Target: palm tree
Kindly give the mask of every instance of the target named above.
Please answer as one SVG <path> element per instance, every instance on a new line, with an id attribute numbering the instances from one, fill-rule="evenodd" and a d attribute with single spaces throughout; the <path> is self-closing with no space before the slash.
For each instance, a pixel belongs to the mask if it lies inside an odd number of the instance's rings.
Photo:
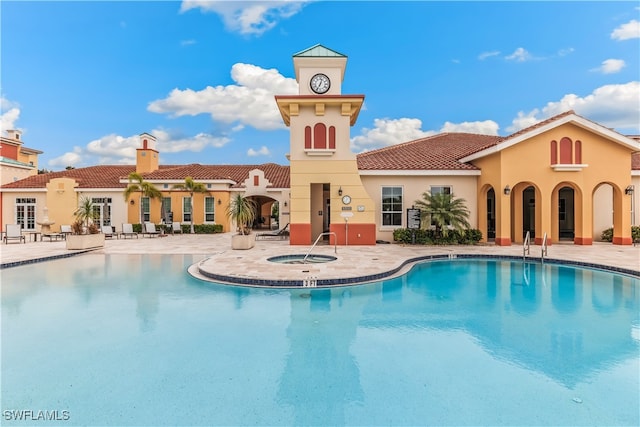
<path id="1" fill-rule="evenodd" d="M 254 201 L 245 197 L 238 193 L 231 198 L 229 206 L 227 208 L 226 215 L 230 218 L 237 224 L 240 234 L 245 235 L 250 234 L 250 226 L 254 221 L 256 217 L 256 206 Z"/>
<path id="2" fill-rule="evenodd" d="M 432 224 L 435 226 L 436 237 L 446 236 L 450 227 L 458 231 L 461 231 L 470 227 L 468 220 L 470 214 L 464 198 L 457 198 L 452 194 L 437 193 L 432 195 L 429 191 L 422 193 L 422 200 L 415 201 L 415 206 L 421 210 L 421 217 L 423 223 Z"/>
<path id="3" fill-rule="evenodd" d="M 74 214 L 76 218 L 76 223 L 74 223 L 75 228 L 74 233 L 79 234 L 83 234 L 85 229 L 88 232 L 90 232 L 90 227 L 97 218 L 96 212 L 94 210 L 94 205 L 92 201 L 89 197 L 82 196 L 79 201 L 79 205 Z"/>
<path id="4" fill-rule="evenodd" d="M 125 201 L 129 199 L 133 193 L 140 192 L 142 197 L 148 197 L 151 199 L 155 199 L 162 200 L 162 192 L 151 183 L 144 180 L 142 176 L 138 172 L 133 172 L 128 175 L 129 183 L 124 192 Z M 140 203 L 140 222 L 144 223 L 142 208 L 142 203 Z"/>
<path id="5" fill-rule="evenodd" d="M 193 178 L 188 176 L 185 179 L 184 183 L 174 185 L 172 188 L 189 192 L 190 196 L 191 211 L 190 220 L 190 233 L 194 235 L 193 212 L 193 201 L 194 193 L 207 193 L 209 192 L 204 184 L 199 182 L 194 181 Z"/>

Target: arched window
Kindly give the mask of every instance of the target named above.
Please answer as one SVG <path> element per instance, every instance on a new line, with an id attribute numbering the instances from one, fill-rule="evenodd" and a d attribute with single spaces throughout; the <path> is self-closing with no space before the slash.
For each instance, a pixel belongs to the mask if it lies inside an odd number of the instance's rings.
<path id="1" fill-rule="evenodd" d="M 553 140 L 552 140 L 550 144 L 550 152 L 551 156 L 550 161 L 551 161 L 551 165 L 553 165 L 557 164 L 557 141 Z"/>
<path id="2" fill-rule="evenodd" d="M 330 126 L 329 129 L 329 149 L 335 149 L 336 147 L 336 130 L 334 126 Z"/>
<path id="3" fill-rule="evenodd" d="M 310 149 L 312 148 L 311 135 L 311 128 L 310 126 L 306 126 L 305 129 L 304 137 L 305 149 Z"/>
<path id="4" fill-rule="evenodd" d="M 326 134 L 326 127 L 323 123 L 319 123 L 314 126 L 314 135 L 313 148 L 318 149 L 327 149 Z"/>
<path id="5" fill-rule="evenodd" d="M 566 137 L 563 137 L 560 141 L 560 164 L 573 164 L 572 147 L 572 140 Z"/>
<path id="6" fill-rule="evenodd" d="M 582 162 L 582 156 L 581 141 L 576 139 L 574 147 L 575 155 L 575 164 L 581 164 Z"/>

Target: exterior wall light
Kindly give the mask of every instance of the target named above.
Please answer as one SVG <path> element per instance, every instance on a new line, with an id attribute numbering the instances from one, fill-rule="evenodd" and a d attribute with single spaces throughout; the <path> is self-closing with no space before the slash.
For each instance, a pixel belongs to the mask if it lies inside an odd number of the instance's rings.
<path id="1" fill-rule="evenodd" d="M 218 205 L 221 205 L 222 204 L 222 200 L 220 199 L 218 199 Z"/>
<path id="2" fill-rule="evenodd" d="M 287 207 L 287 201 L 284 201 L 284 207 Z"/>
<path id="3" fill-rule="evenodd" d="M 132 198 L 130 201 L 131 206 L 132 205 L 136 204 L 135 203 L 135 202 Z"/>
<path id="4" fill-rule="evenodd" d="M 634 192 L 634 185 L 630 185 L 626 187 L 624 191 L 625 193 L 625 195 L 632 195 Z"/>
<path id="5" fill-rule="evenodd" d="M 338 194 L 340 196 L 342 196 L 343 192 L 341 188 L 342 187 L 339 187 Z"/>
<path id="6" fill-rule="evenodd" d="M 510 195 L 511 190 L 508 184 L 507 187 L 506 185 L 503 191 L 505 196 L 506 195 Z"/>

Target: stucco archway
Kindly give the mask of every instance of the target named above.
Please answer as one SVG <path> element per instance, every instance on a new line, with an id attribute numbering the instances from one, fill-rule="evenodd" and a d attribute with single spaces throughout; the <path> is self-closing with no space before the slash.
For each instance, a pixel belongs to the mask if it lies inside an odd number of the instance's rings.
<path id="1" fill-rule="evenodd" d="M 541 243 L 543 231 L 542 228 L 542 197 L 540 189 L 532 182 L 525 181 L 516 184 L 511 191 L 510 197 L 511 227 L 511 241 L 519 243 L 523 243 L 527 232 L 529 230 L 531 242 Z"/>
<path id="2" fill-rule="evenodd" d="M 557 184 L 554 188 L 551 195 L 551 206 L 550 235 L 551 241 L 556 242 L 563 240 L 570 240 L 578 244 L 584 244 L 584 242 L 591 239 L 591 233 L 586 233 L 584 225 L 584 203 L 582 189 L 576 184 L 569 181 L 564 181 Z"/>

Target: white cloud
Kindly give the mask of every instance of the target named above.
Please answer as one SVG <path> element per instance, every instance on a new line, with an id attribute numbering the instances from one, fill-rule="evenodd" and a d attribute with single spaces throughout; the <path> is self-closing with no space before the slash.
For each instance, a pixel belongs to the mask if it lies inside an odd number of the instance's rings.
<path id="1" fill-rule="evenodd" d="M 244 1 L 240 2 L 224 0 L 220 1 L 210 0 L 184 0 L 181 5 L 181 12 L 185 12 L 192 9 L 199 9 L 205 12 L 213 12 L 222 17 L 224 23 L 228 30 L 245 34 L 252 34 L 259 35 L 269 30 L 277 25 L 279 21 L 289 18 L 299 12 L 307 1 Z"/>
<path id="2" fill-rule="evenodd" d="M 571 48 L 560 49 L 557 54 L 559 57 L 563 57 L 573 53 L 575 50 L 575 49 L 571 47 Z"/>
<path id="3" fill-rule="evenodd" d="M 180 43 L 181 46 L 187 46 L 196 44 L 196 41 L 192 39 L 187 39 L 189 40 L 182 40 Z"/>
<path id="4" fill-rule="evenodd" d="M 482 61 L 483 60 L 487 59 L 487 58 L 500 55 L 501 52 L 499 51 L 488 51 L 490 52 L 485 52 L 481 53 L 478 57 L 478 59 Z"/>
<path id="5" fill-rule="evenodd" d="M 263 146 L 258 150 L 257 151 L 252 148 L 251 148 L 247 151 L 247 155 L 251 157 L 260 156 L 267 156 L 271 154 L 270 150 L 265 146 Z"/>
<path id="6" fill-rule="evenodd" d="M 270 130 L 281 129 L 285 127 L 274 100 L 274 95 L 289 95 L 298 93 L 298 85 L 295 79 L 283 77 L 276 69 L 266 69 L 250 64 L 237 63 L 232 66 L 231 77 L 237 84 L 225 86 L 207 87 L 199 91 L 174 89 L 167 98 L 154 101 L 149 104 L 148 108 L 150 112 L 169 114 L 175 117 L 186 115 L 210 114 L 213 120 L 236 125 L 248 125 L 260 130 Z"/>
<path id="7" fill-rule="evenodd" d="M 519 47 L 510 55 L 506 56 L 507 61 L 508 60 L 512 60 L 518 62 L 524 62 L 533 59 L 532 55 L 525 49 L 521 47 Z"/>
<path id="8" fill-rule="evenodd" d="M 618 40 L 626 40 L 631 39 L 640 38 L 640 21 L 636 20 L 632 20 L 629 22 L 621 25 L 615 29 L 610 35 L 611 39 Z"/>
<path id="9" fill-rule="evenodd" d="M 481 121 L 456 123 L 446 122 L 440 130 L 440 132 L 463 133 L 471 133 L 487 135 L 498 135 L 499 125 L 494 121 L 490 120 Z"/>
<path id="10" fill-rule="evenodd" d="M 17 129 L 16 123 L 19 118 L 20 114 L 20 110 L 19 105 L 15 102 L 9 100 L 2 95 L 0 98 L 0 129 L 3 134 L 8 130 Z"/>
<path id="11" fill-rule="evenodd" d="M 604 74 L 609 74 L 616 73 L 626 66 L 625 60 L 615 59 L 608 59 L 603 61 L 601 66 L 590 70 L 591 71 L 600 72 Z"/>
<path id="12" fill-rule="evenodd" d="M 74 167 L 80 164 L 82 160 L 81 151 L 83 150 L 79 147 L 74 147 L 74 152 L 68 152 L 56 158 L 52 159 L 48 161 L 48 165 L 56 169 L 62 169 L 68 166 L 72 166 Z"/>
<path id="13" fill-rule="evenodd" d="M 407 118 L 393 119 L 383 118 L 385 119 L 374 119 L 374 129 L 362 128 L 362 134 L 351 139 L 351 146 L 353 151 L 360 152 L 397 144 L 425 137 L 433 134 L 436 132 L 426 132 L 421 130 L 422 122 L 418 119 Z"/>
<path id="14" fill-rule="evenodd" d="M 374 129 L 362 128 L 362 134 L 351 139 L 351 147 L 353 152 L 361 152 L 393 145 L 410 141 L 445 132 L 476 133 L 490 135 L 497 135 L 499 126 L 496 122 L 489 120 L 483 121 L 455 123 L 447 122 L 437 131 L 433 130 L 421 130 L 422 121 L 414 118 L 386 119 L 374 119 Z"/>
<path id="15" fill-rule="evenodd" d="M 561 100 L 549 103 L 541 109 L 537 108 L 527 113 L 519 112 L 517 117 L 512 121 L 512 125 L 506 130 L 514 132 L 534 124 L 542 120 L 569 110 L 573 110 L 578 114 L 603 125 L 624 132 L 640 132 L 640 105 L 638 101 L 640 97 L 640 82 L 635 81 L 624 84 L 616 84 L 601 86 L 585 97 L 580 97 L 574 94 L 567 94 Z"/>
<path id="16" fill-rule="evenodd" d="M 136 149 L 141 147 L 139 134 L 127 137 L 111 134 L 89 142 L 84 148 L 76 146 L 72 152 L 68 152 L 48 162 L 49 166 L 61 168 L 68 166 L 76 166 L 82 164 L 135 164 L 136 156 Z M 201 133 L 191 137 L 185 137 L 173 135 L 164 130 L 155 129 L 150 133 L 156 137 L 158 151 L 162 153 L 173 153 L 186 151 L 199 152 L 208 147 L 221 148 L 231 140 L 227 137 L 217 137 L 212 135 Z"/>

